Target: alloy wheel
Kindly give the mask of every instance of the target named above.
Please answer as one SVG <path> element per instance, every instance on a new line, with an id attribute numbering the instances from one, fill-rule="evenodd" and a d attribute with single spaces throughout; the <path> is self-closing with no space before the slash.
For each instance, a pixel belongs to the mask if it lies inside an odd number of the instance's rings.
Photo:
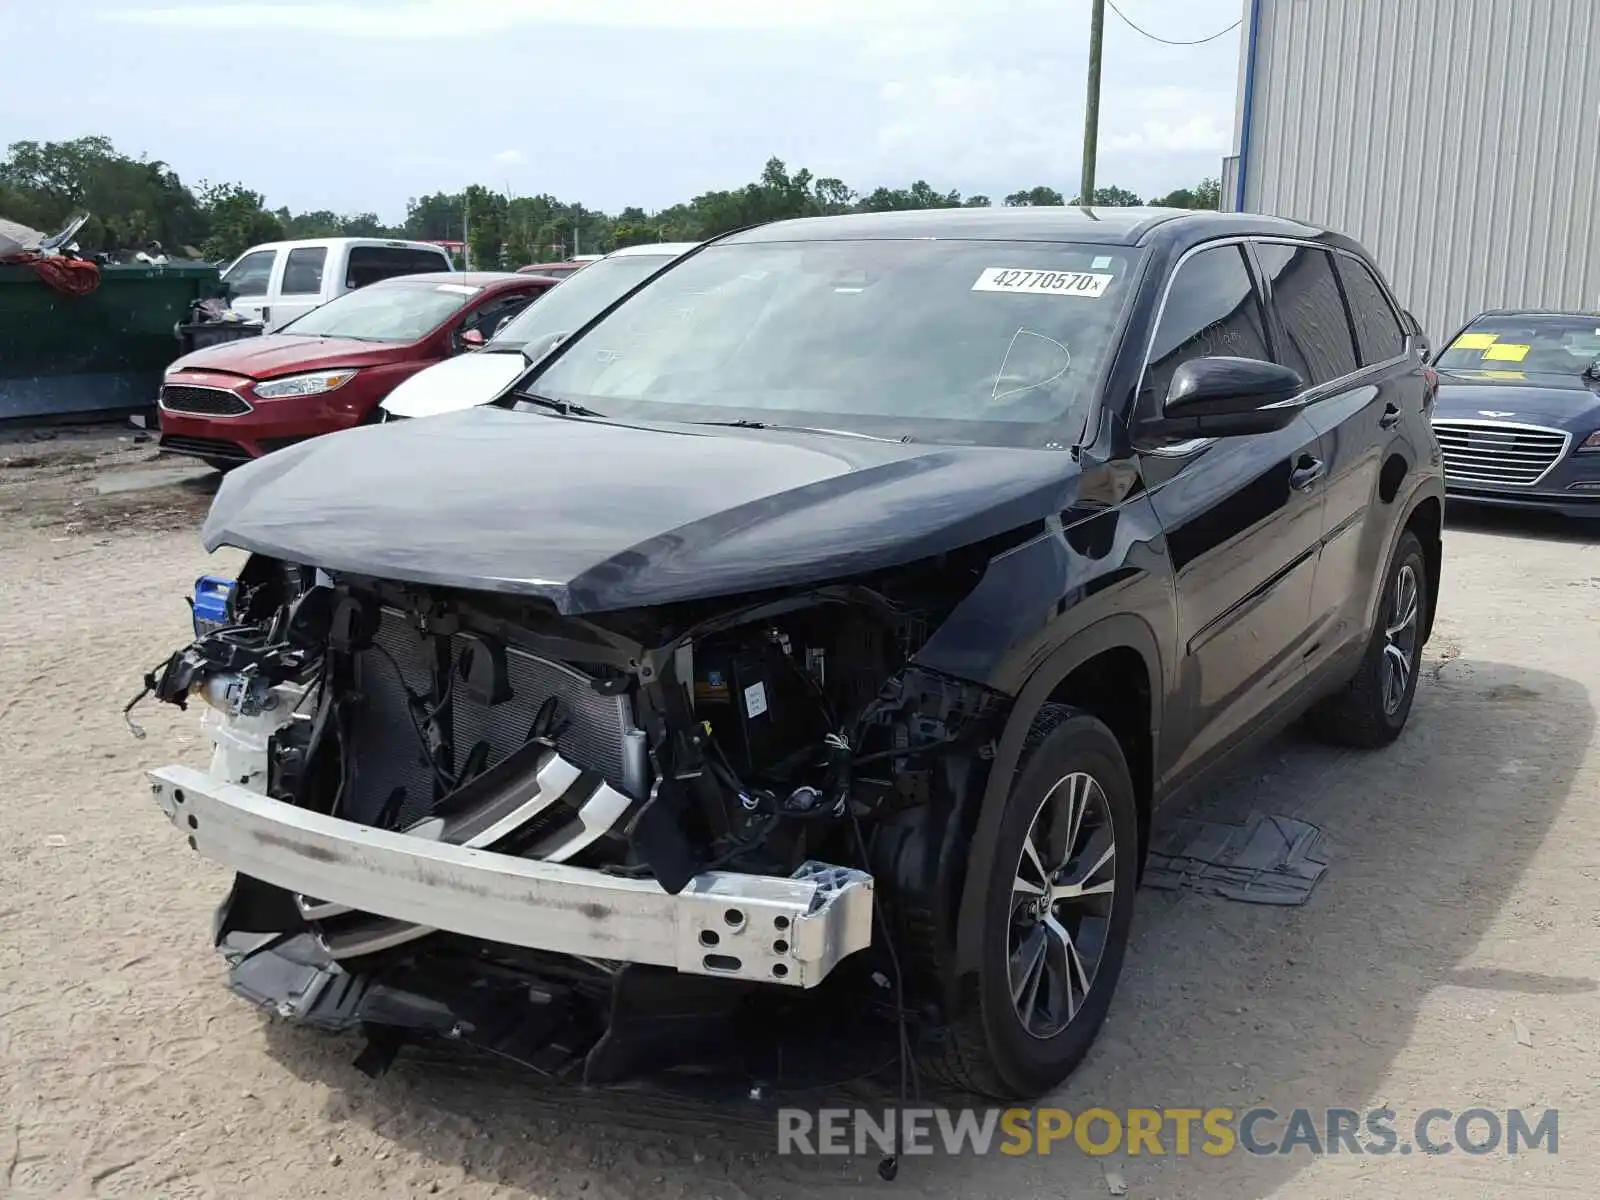
<path id="1" fill-rule="evenodd" d="M 1051 1038 L 1067 1027 L 1083 1006 L 1105 953 L 1116 884 L 1116 844 L 1109 800 L 1099 782 L 1087 773 L 1075 772 L 1057 781 L 1044 796 L 1031 822 L 1020 853 L 1013 884 L 1007 949 L 1011 995 L 1020 1023 L 1031 1036 Z"/>
<path id="2" fill-rule="evenodd" d="M 1385 628 L 1382 670 L 1382 695 L 1385 715 L 1393 717 L 1405 701 L 1415 665 L 1418 637 L 1420 591 L 1417 573 L 1411 563 L 1406 562 L 1396 576 L 1392 606 Z"/>

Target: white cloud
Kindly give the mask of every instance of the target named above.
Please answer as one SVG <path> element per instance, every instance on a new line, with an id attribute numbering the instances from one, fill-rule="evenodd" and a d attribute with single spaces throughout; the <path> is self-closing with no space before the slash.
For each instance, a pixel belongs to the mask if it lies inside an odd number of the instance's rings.
<path id="1" fill-rule="evenodd" d="M 1102 143 L 1108 149 L 1137 153 L 1160 152 L 1211 152 L 1221 156 L 1228 152 L 1232 135 L 1231 97 L 1224 92 L 1169 88 L 1135 90 L 1120 97 L 1103 124 Z"/>
<path id="2" fill-rule="evenodd" d="M 209 163 L 236 153 L 267 192 L 310 207 L 372 207 L 484 176 L 605 206 L 668 204 L 712 187 L 736 186 L 753 177 L 769 154 L 864 190 L 924 178 L 935 186 L 993 195 L 1043 183 L 1074 195 L 1080 173 L 1089 5 L 1079 0 L 471 0 L 77 0 L 106 21 L 154 28 L 163 43 L 186 56 L 226 56 L 244 34 L 260 51 L 237 64 L 240 85 L 278 87 L 289 107 L 248 136 L 196 124 L 185 136 L 199 149 L 188 158 L 170 113 L 181 101 L 177 77 L 155 83 L 114 59 L 82 99 L 124 114 L 106 132 L 142 140 L 198 176 L 217 173 Z M 1158 46 L 1107 15 L 1098 178 L 1151 195 L 1216 174 L 1231 140 L 1238 57 L 1237 36 L 1196 47 Z M 1240 0 L 1129 0 L 1129 15 L 1163 37 L 1198 36 L 1238 19 Z M 481 89 L 484 109 L 500 117 L 464 125 L 425 88 L 396 88 L 395 79 L 436 77 L 442 41 L 448 62 L 472 62 L 460 83 Z M 383 135 L 364 163 L 324 120 L 330 110 Z M 7 114 L 47 91 L 44 73 L 19 73 L 0 56 L 0 78 L 17 78 Z M 540 62 L 539 94 L 561 99 L 562 119 L 530 111 L 524 71 Z M 311 142 L 351 163 L 349 179 L 307 170 Z"/>
<path id="3" fill-rule="evenodd" d="M 749 30 L 797 28 L 831 28 L 843 25 L 888 24 L 925 15 L 929 5 L 915 0 L 810 0 L 803 4 L 740 0 L 476 0 L 467 6 L 444 0 L 404 0 L 395 4 L 212 3 L 102 11 L 102 19 L 120 23 L 198 30 L 264 29 L 377 38 L 411 39 L 469 38 L 537 25 Z"/>
<path id="4" fill-rule="evenodd" d="M 980 67 L 967 72 L 903 78 L 886 82 L 880 89 L 883 116 L 876 138 L 878 154 L 935 182 L 951 177 L 969 179 L 1019 179 L 1026 174 L 1032 184 L 1060 174 L 1051 167 L 1074 161 L 1081 135 L 1069 119 L 1040 120 L 1040 114 L 1060 110 L 1059 89 L 1053 79 L 1011 68 Z"/>

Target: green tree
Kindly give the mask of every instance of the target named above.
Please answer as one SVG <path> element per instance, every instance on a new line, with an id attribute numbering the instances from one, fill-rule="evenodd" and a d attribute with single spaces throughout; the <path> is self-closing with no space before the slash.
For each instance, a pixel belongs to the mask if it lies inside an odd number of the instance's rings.
<path id="1" fill-rule="evenodd" d="M 292 214 L 287 207 L 280 207 L 275 214 L 283 228 L 285 237 L 293 239 L 333 237 L 341 234 L 341 218 L 331 211 L 317 210 L 300 214 Z"/>
<path id="2" fill-rule="evenodd" d="M 407 212 L 402 231 L 407 238 L 426 240 L 460 240 L 462 231 L 463 201 L 462 193 L 440 192 L 407 200 Z"/>
<path id="3" fill-rule="evenodd" d="M 1095 188 L 1093 205 L 1099 207 L 1139 207 L 1144 203 L 1137 194 L 1117 186 L 1108 186 Z M 1081 203 L 1081 198 L 1075 195 L 1070 203 L 1075 206 Z"/>
<path id="4" fill-rule="evenodd" d="M 79 232 L 77 241 L 86 251 L 136 249 L 155 239 L 174 250 L 199 241 L 206 232 L 206 219 L 194 195 L 165 163 L 123 156 L 106 137 L 90 136 L 63 142 L 12 142 L 0 164 L 0 191 L 5 216 L 48 233 L 56 230 L 77 212 L 88 211 L 94 219 Z"/>
<path id="5" fill-rule="evenodd" d="M 206 258 L 216 260 L 232 259 L 253 245 L 282 239 L 285 234 L 283 223 L 275 213 L 266 210 L 263 196 L 236 183 L 209 185 L 202 180 L 200 203 L 210 229 L 201 249 Z"/>
<path id="6" fill-rule="evenodd" d="M 836 178 L 829 177 L 816 179 L 812 186 L 812 197 L 817 215 L 837 215 L 849 212 L 856 203 L 858 198 L 855 192 L 842 181 Z"/>
<path id="7" fill-rule="evenodd" d="M 1206 210 L 1216 210 L 1220 208 L 1220 181 L 1215 178 L 1207 178 L 1194 188 L 1178 188 L 1163 196 L 1150 200 L 1152 205 L 1160 207 Z"/>
<path id="8" fill-rule="evenodd" d="M 614 248 L 654 243 L 665 240 L 662 236 L 659 227 L 648 223 L 638 225 L 618 224 L 613 227 Z"/>
<path id="9" fill-rule="evenodd" d="M 385 225 L 375 213 L 361 213 L 347 214 L 339 218 L 338 223 L 339 235 L 349 237 L 388 237 L 393 235 L 395 231 Z"/>
<path id="10" fill-rule="evenodd" d="M 471 185 L 464 194 L 471 265 L 480 270 L 495 270 L 501 268 L 506 232 L 507 200 L 503 194 L 492 191 L 480 185 Z"/>
<path id="11" fill-rule="evenodd" d="M 922 178 L 904 187 L 877 186 L 862 194 L 836 177 L 817 177 L 807 168 L 791 170 L 782 159 L 769 157 L 754 180 L 736 188 L 714 189 L 653 212 L 632 204 L 613 216 L 548 194 L 511 198 L 485 185 L 409 198 L 403 222 L 391 228 L 375 213 L 266 211 L 262 196 L 238 183 L 202 188 L 198 197 L 164 163 L 122 155 L 106 137 L 89 136 L 62 142 L 15 142 L 0 161 L 0 213 L 46 231 L 60 227 L 74 212 L 87 209 L 93 216 L 78 237 L 84 249 L 130 250 L 157 239 L 175 253 L 187 246 L 203 246 L 207 254 L 225 258 L 263 240 L 336 236 L 404 237 L 427 240 L 458 240 L 469 223 L 474 266 L 492 267 L 563 258 L 575 252 L 596 253 L 643 242 L 700 240 L 740 228 L 790 218 L 892 210 L 991 206 L 991 197 L 940 190 Z M 1215 178 L 1171 192 L 1152 203 L 1191 208 L 1217 208 L 1221 197 Z M 1005 195 L 1007 206 L 1057 206 L 1067 203 L 1055 188 L 1036 186 Z M 1096 205 L 1136 205 L 1142 202 L 1131 190 L 1110 186 L 1096 189 Z"/>
<path id="12" fill-rule="evenodd" d="M 1009 207 L 1034 206 L 1059 206 L 1064 204 L 1062 193 L 1048 186 L 1038 186 L 1009 194 L 1004 198 L 1004 204 Z"/>

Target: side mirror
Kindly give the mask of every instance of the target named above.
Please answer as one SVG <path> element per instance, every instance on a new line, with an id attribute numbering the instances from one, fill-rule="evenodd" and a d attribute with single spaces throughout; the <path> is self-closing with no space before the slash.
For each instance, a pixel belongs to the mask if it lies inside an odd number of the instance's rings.
<path id="1" fill-rule="evenodd" d="M 1430 361 L 1433 356 L 1432 351 L 1431 341 L 1415 316 L 1410 310 L 1402 310 L 1402 314 L 1407 325 L 1407 331 L 1414 341 L 1424 362 Z"/>
<path id="2" fill-rule="evenodd" d="M 482 332 L 477 329 L 469 329 L 459 333 L 458 342 L 463 350 L 475 350 L 480 348 L 485 344 L 486 340 Z"/>
<path id="3" fill-rule="evenodd" d="M 1298 374 L 1287 367 L 1257 359 L 1219 356 L 1189 360 L 1178 367 L 1171 380 L 1160 418 L 1145 423 L 1144 432 L 1163 438 L 1226 437 L 1269 432 L 1284 428 L 1298 416 L 1301 408 L 1292 401 L 1306 386 Z"/>
<path id="4" fill-rule="evenodd" d="M 567 332 L 555 332 L 545 334 L 527 343 L 523 348 L 523 355 L 530 364 L 537 362 L 553 351 L 567 336 Z"/>

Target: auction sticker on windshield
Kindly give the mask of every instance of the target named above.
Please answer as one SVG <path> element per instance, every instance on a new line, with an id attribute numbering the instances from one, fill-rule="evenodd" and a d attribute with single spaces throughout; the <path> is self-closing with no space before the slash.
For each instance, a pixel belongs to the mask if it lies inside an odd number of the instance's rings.
<path id="1" fill-rule="evenodd" d="M 1085 298 L 1101 298 L 1115 278 L 1110 273 L 1016 269 L 991 267 L 984 270 L 970 290 L 976 291 L 1058 295 Z"/>

